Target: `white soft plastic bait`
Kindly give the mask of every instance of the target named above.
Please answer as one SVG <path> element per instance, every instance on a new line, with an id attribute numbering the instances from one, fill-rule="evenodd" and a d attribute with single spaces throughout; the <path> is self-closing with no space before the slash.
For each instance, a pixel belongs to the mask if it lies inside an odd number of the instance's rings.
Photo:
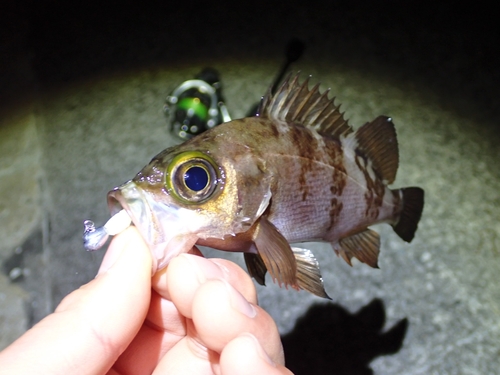
<path id="1" fill-rule="evenodd" d="M 96 228 L 94 222 L 87 220 L 83 222 L 85 227 L 83 237 L 84 246 L 87 251 L 94 251 L 100 249 L 105 244 L 109 237 L 118 234 L 131 225 L 131 218 L 125 210 L 121 210 L 109 219 L 104 226 Z"/>

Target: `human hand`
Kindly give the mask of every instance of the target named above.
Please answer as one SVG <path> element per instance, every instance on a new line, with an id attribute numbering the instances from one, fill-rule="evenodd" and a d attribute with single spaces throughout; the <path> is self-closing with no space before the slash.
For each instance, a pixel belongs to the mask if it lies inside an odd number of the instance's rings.
<path id="1" fill-rule="evenodd" d="M 257 305 L 255 288 L 248 275 L 234 263 L 220 259 L 208 260 L 193 254 L 183 254 L 173 260 L 166 269 L 159 272 L 151 279 L 151 254 L 135 228 L 131 227 L 113 239 L 96 278 L 67 296 L 51 315 L 41 321 L 0 354 L 0 374 L 114 374 L 228 374 L 291 374 L 283 365 L 284 359 L 278 331 L 271 317 Z"/>

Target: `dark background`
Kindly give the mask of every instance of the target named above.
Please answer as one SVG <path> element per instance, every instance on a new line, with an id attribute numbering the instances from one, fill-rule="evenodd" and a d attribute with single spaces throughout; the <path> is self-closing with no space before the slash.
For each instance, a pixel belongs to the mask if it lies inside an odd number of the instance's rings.
<path id="1" fill-rule="evenodd" d="M 499 111 L 493 100 L 498 97 L 499 63 L 499 28 L 494 9 L 477 3 L 460 5 L 456 2 L 437 2 L 431 5 L 420 2 L 369 2 L 321 1 L 312 3 L 304 2 L 283 5 L 265 1 L 243 2 L 216 1 L 154 2 L 141 3 L 130 1 L 46 1 L 21 2 L 2 5 L 7 9 L 2 13 L 4 37 L 8 43 L 10 32 L 20 32 L 19 17 L 9 17 L 10 13 L 24 13 L 30 49 L 33 53 L 33 65 L 38 81 L 43 85 L 55 85 L 77 79 L 153 64 L 180 64 L 187 62 L 233 58 L 242 60 L 263 57 L 281 58 L 283 47 L 291 37 L 298 37 L 306 44 L 308 57 L 322 63 L 333 61 L 365 71 L 373 71 L 393 79 L 409 78 L 426 86 L 451 102 L 480 106 L 477 115 L 492 111 L 497 117 Z M 3 77 L 4 95 L 11 97 L 16 88 L 16 82 L 9 82 L 9 77 Z M 470 83 L 465 88 L 463 81 Z"/>
<path id="2" fill-rule="evenodd" d="M 282 61 L 284 47 L 293 36 L 302 40 L 306 47 L 304 58 L 325 69 L 332 63 L 344 65 L 364 73 L 374 74 L 388 82 L 409 81 L 416 90 L 424 87 L 438 98 L 440 108 L 477 121 L 477 132 L 496 142 L 499 137 L 500 111 L 498 104 L 500 89 L 499 31 L 495 11 L 476 3 L 461 6 L 451 2 L 428 5 L 418 2 L 306 2 L 294 4 L 275 4 L 271 2 L 232 3 L 223 1 L 205 2 L 152 2 L 44 1 L 20 2 L 2 5 L 2 62 L 7 67 L 13 67 L 18 49 L 30 52 L 30 77 L 13 74 L 0 74 L 0 101 L 5 108 L 32 94 L 33 82 L 38 93 L 54 92 L 73 83 L 150 66 L 179 66 L 224 60 L 253 61 L 264 59 Z M 382 302 L 375 300 L 358 312 L 350 313 L 340 305 L 330 304 L 313 307 L 297 324 L 296 329 L 283 338 L 289 366 L 297 373 L 330 373 L 331 368 L 346 374 L 370 374 L 369 363 L 374 357 L 396 352 L 403 343 L 409 322 L 404 318 L 384 333 L 385 309 Z M 52 281 L 54 290 L 51 306 L 55 306 L 68 290 L 66 277 Z M 76 285 L 92 276 L 93 267 L 70 282 Z M 37 248 L 43 240 L 37 232 L 32 238 L 28 248 Z M 32 304 L 30 312 L 33 322 L 39 320 L 43 314 Z M 32 281 L 26 288 L 35 288 Z"/>

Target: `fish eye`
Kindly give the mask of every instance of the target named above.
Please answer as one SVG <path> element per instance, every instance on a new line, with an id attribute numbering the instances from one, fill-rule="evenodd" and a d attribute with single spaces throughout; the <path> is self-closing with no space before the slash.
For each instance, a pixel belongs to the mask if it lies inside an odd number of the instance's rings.
<path id="1" fill-rule="evenodd" d="M 194 191 L 200 191 L 204 189 L 207 185 L 209 181 L 209 175 L 207 171 L 203 167 L 197 166 L 193 166 L 188 169 L 184 174 L 184 181 L 186 186 L 190 189 Z"/>
<path id="2" fill-rule="evenodd" d="M 166 178 L 166 185 L 168 192 L 184 203 L 202 203 L 211 197 L 215 192 L 219 179 L 220 181 L 219 169 L 211 158 L 201 152 L 194 151 L 182 153 L 178 155 L 172 160 L 167 169 Z"/>

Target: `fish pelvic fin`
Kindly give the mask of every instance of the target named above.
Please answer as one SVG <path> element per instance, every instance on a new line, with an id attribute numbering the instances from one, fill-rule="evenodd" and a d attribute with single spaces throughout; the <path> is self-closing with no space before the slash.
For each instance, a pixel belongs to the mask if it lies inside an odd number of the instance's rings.
<path id="1" fill-rule="evenodd" d="M 422 214 L 424 203 L 424 190 L 418 187 L 401 188 L 403 208 L 397 223 L 393 225 L 393 228 L 400 238 L 407 242 L 411 242 L 414 237 L 420 219 Z"/>
<path id="2" fill-rule="evenodd" d="M 399 164 L 399 153 L 396 133 L 394 125 L 391 118 L 384 116 L 380 116 L 371 122 L 364 125 L 356 131 L 355 136 L 359 149 L 370 159 L 374 170 L 386 184 L 390 184 L 394 182 Z"/>
<path id="3" fill-rule="evenodd" d="M 249 253 L 244 253 L 244 258 L 249 274 L 261 285 L 265 286 L 265 275 L 267 271 L 266 265 L 264 263 L 262 258 L 259 254 Z"/>
<path id="4" fill-rule="evenodd" d="M 297 262 L 297 280 L 300 288 L 320 297 L 330 299 L 324 288 L 323 279 L 319 268 L 319 264 L 313 253 L 307 249 L 291 247 Z"/>
<path id="5" fill-rule="evenodd" d="M 333 137 L 338 137 L 341 135 L 346 135 L 353 132 L 352 128 L 344 118 L 343 114 L 340 110 L 340 105 L 335 105 L 334 100 L 328 98 L 329 89 L 321 94 L 319 90 L 319 83 L 309 90 L 308 86 L 310 77 L 306 79 L 303 83 L 299 83 L 299 74 L 293 76 L 289 75 L 274 95 L 270 88 L 262 100 L 256 116 L 292 123 L 299 124 L 315 130 L 321 135 Z"/>
<path id="6" fill-rule="evenodd" d="M 325 290 L 322 276 L 319 268 L 319 264 L 313 253 L 307 249 L 292 247 L 292 249 L 297 265 L 297 270 L 296 277 L 299 288 L 309 292 L 317 296 L 324 298 L 331 299 L 328 295 Z M 261 285 L 265 285 L 265 276 L 267 269 L 262 257 L 258 254 L 250 253 L 244 253 L 244 258 L 249 274 Z"/>
<path id="7" fill-rule="evenodd" d="M 297 263 L 293 251 L 285 238 L 271 222 L 264 217 L 261 217 L 256 226 L 253 236 L 253 240 L 260 256 L 266 268 L 274 281 L 281 287 L 283 283 L 286 287 L 290 286 L 298 291 L 299 287 L 296 274 L 297 272 Z"/>
<path id="8" fill-rule="evenodd" d="M 378 257 L 380 245 L 380 238 L 377 232 L 366 228 L 364 231 L 360 232 L 339 240 L 338 243 L 333 244 L 332 246 L 336 254 L 344 259 L 348 264 L 352 266 L 351 259 L 354 257 L 374 268 L 378 268 Z"/>

